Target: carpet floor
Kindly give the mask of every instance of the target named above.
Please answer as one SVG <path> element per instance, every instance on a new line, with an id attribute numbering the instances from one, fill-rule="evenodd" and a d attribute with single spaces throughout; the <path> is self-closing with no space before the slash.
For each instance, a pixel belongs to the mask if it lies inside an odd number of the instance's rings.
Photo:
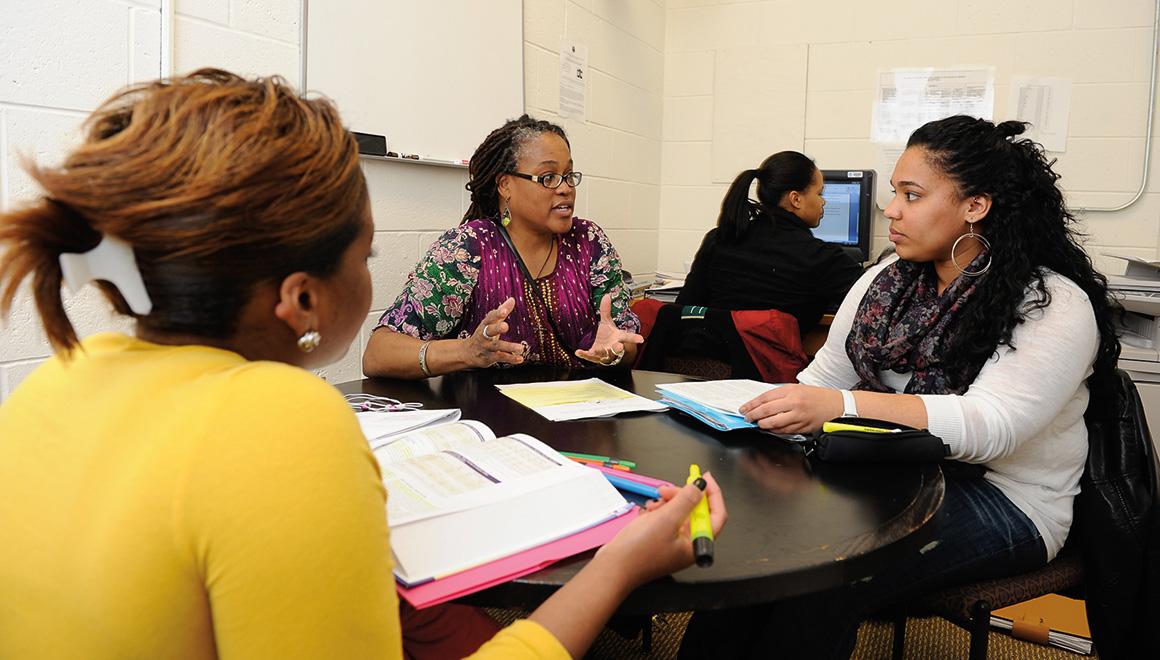
<path id="1" fill-rule="evenodd" d="M 690 615 L 686 613 L 656 615 L 653 625 L 653 645 L 651 653 L 643 652 L 640 633 L 630 638 L 629 634 L 606 629 L 600 634 L 586 658 L 590 660 L 670 660 L 676 658 L 680 642 Z M 951 660 L 967 657 L 969 637 L 966 631 L 941 618 L 912 618 L 907 622 L 905 659 L 910 660 L 927 660 L 933 658 Z M 1077 660 L 1097 657 L 1077 655 L 1054 647 L 1022 641 L 999 632 L 992 632 L 989 641 L 988 658 L 1007 660 Z M 892 650 L 892 625 L 887 622 L 870 621 L 863 624 L 858 632 L 858 643 L 852 656 L 853 660 L 889 660 Z M 488 610 L 500 623 L 509 624 L 526 613 L 512 610 Z"/>

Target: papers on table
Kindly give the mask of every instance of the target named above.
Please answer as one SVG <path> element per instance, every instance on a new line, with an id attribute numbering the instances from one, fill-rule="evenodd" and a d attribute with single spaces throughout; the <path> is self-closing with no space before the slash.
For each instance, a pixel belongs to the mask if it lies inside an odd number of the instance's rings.
<path id="1" fill-rule="evenodd" d="M 757 428 L 756 424 L 746 421 L 738 411 L 740 406 L 762 393 L 781 385 L 745 379 L 726 380 L 690 382 L 657 385 L 657 389 L 663 394 L 663 402 L 686 413 L 719 430 L 726 431 L 744 428 Z"/>
<path id="2" fill-rule="evenodd" d="M 609 416 L 625 412 L 642 411 L 653 412 L 666 410 L 667 406 L 616 387 L 595 377 L 583 380 L 501 385 L 495 385 L 505 395 L 552 421 L 562 421 Z"/>
<path id="3" fill-rule="evenodd" d="M 390 436 L 433 425 L 457 421 L 461 415 L 460 409 L 437 409 L 433 410 L 414 410 L 389 412 L 383 411 L 367 411 L 355 413 L 361 428 L 373 450 L 383 445 Z"/>

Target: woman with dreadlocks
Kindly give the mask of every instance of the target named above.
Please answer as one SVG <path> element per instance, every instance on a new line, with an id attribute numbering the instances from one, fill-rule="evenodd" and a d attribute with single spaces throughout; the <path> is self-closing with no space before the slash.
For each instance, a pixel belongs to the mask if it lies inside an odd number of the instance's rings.
<path id="1" fill-rule="evenodd" d="M 925 124 L 911 135 L 890 179 L 896 195 L 885 210 L 897 256 L 869 270 L 852 288 L 837 313 L 825 345 L 796 383 L 765 393 L 740 408 L 750 420 L 777 432 L 809 433 L 838 415 L 860 415 L 928 429 L 949 447 L 949 459 L 986 468 L 948 471 L 943 505 L 930 524 L 932 541 L 866 580 L 830 592 L 767 607 L 694 616 L 682 650 L 691 657 L 710 647 L 715 657 L 759 656 L 776 647 L 790 657 L 849 657 L 862 617 L 946 586 L 1022 573 L 1041 567 L 1061 550 L 1072 525 L 1073 505 L 1089 448 L 1084 416 L 1090 397 L 1101 404 L 1111 391 L 1119 350 L 1106 283 L 1082 248 L 1054 172 L 1040 145 L 1020 136 L 1026 124 L 955 116 Z M 715 643 L 722 638 L 737 646 L 726 649 Z"/>
<path id="2" fill-rule="evenodd" d="M 468 185 L 472 203 L 459 226 L 444 233 L 417 265 L 394 304 L 382 316 L 365 352 L 363 367 L 367 376 L 426 377 L 471 368 L 534 363 L 565 367 L 630 365 L 634 360 L 640 322 L 631 311 L 618 254 L 598 225 L 573 216 L 576 187 L 582 182 L 582 173 L 574 171 L 568 139 L 561 127 L 523 115 L 489 134 L 471 158 Z"/>

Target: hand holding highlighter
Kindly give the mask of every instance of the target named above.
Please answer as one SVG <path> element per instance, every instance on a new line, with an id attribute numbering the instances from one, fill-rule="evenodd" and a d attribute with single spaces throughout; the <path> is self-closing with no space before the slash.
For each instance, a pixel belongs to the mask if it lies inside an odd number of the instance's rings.
<path id="1" fill-rule="evenodd" d="M 692 539 L 695 561 L 698 567 L 709 567 L 713 564 L 714 540 L 707 498 L 702 494 L 690 517 L 690 535 Z M 698 464 L 691 464 L 686 484 L 701 482 L 696 484 L 703 492 L 705 488 L 705 482 L 702 478 Z"/>

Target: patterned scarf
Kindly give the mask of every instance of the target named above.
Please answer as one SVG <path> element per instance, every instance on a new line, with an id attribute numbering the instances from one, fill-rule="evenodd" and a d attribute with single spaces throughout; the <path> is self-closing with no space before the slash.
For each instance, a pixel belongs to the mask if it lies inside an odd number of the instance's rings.
<path id="1" fill-rule="evenodd" d="M 961 394 L 966 391 L 983 365 L 947 365 L 944 358 L 945 348 L 956 331 L 956 318 L 977 287 L 978 277 L 959 276 L 939 295 L 937 291 L 938 280 L 932 264 L 898 260 L 883 270 L 873 281 L 862 299 L 846 342 L 846 351 L 860 379 L 855 389 L 883 392 L 893 391 L 880 380 L 879 372 L 886 369 L 913 374 L 905 389 L 906 393 L 923 394 Z M 976 271 L 988 258 L 985 250 L 966 267 L 968 271 Z"/>

